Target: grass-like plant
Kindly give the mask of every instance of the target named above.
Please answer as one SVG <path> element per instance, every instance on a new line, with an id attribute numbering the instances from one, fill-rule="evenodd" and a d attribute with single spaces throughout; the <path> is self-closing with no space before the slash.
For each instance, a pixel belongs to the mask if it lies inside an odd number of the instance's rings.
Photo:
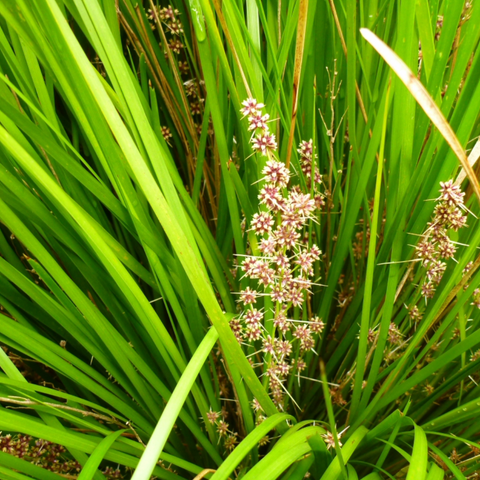
<path id="1" fill-rule="evenodd" d="M 435 0 L 370 0 L 174 1 L 163 4 L 150 0 L 1 0 L 0 5 L 0 377 L 0 477 L 7 479 L 202 479 L 428 480 L 477 478 L 480 469 L 479 412 L 480 237 L 477 170 L 480 101 L 479 2 Z"/>

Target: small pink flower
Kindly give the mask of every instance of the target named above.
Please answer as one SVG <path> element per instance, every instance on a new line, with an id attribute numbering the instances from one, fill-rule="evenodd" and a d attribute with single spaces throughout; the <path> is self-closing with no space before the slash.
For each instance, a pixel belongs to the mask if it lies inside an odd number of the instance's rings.
<path id="1" fill-rule="evenodd" d="M 174 20 L 176 15 L 180 14 L 179 10 L 175 9 L 170 5 L 167 6 L 160 11 L 160 18 L 163 20 Z"/>
<path id="2" fill-rule="evenodd" d="M 248 325 L 255 325 L 259 324 L 262 320 L 263 319 L 263 315 L 261 312 L 254 308 L 247 310 L 246 314 L 245 315 L 245 323 Z"/>
<path id="3" fill-rule="evenodd" d="M 184 48 L 184 46 L 182 42 L 177 38 L 170 40 L 169 45 L 170 49 L 175 53 L 179 54 L 182 48 Z"/>
<path id="4" fill-rule="evenodd" d="M 441 189 L 440 190 L 441 196 L 436 200 L 442 200 L 446 202 L 450 205 L 453 206 L 463 205 L 464 201 L 463 198 L 466 193 L 462 192 L 459 186 L 454 184 L 453 180 L 450 180 L 446 182 L 440 182 Z"/>
<path id="5" fill-rule="evenodd" d="M 160 15 L 159 14 L 158 8 L 154 9 L 156 10 L 148 9 L 148 13 L 147 17 L 149 20 L 153 20 L 156 21 L 156 15 Z"/>
<path id="6" fill-rule="evenodd" d="M 455 244 L 447 237 L 444 237 L 441 242 L 438 243 L 438 250 L 441 258 L 445 258 L 446 259 L 454 257 L 456 250 Z"/>
<path id="7" fill-rule="evenodd" d="M 251 98 L 250 98 L 243 101 L 242 104 L 245 107 L 240 110 L 240 111 L 244 116 L 253 115 L 259 111 L 264 107 L 264 104 L 260 103 L 258 103 L 255 99 Z"/>
<path id="8" fill-rule="evenodd" d="M 252 407 L 255 412 L 262 411 L 264 411 L 263 410 L 259 402 L 255 397 L 252 402 Z"/>
<path id="9" fill-rule="evenodd" d="M 426 273 L 429 280 L 433 283 L 438 285 L 440 282 L 445 271 L 447 266 L 446 263 L 439 261 L 441 260 L 433 259 L 428 262 L 428 268 Z"/>
<path id="10" fill-rule="evenodd" d="M 304 220 L 300 214 L 290 205 L 287 205 L 282 215 L 282 223 L 284 226 L 291 227 L 295 229 L 301 228 L 303 226 Z"/>
<path id="11" fill-rule="evenodd" d="M 377 336 L 377 332 L 374 329 L 370 328 L 368 332 L 367 339 L 367 340 L 369 343 L 373 343 L 375 340 Z"/>
<path id="12" fill-rule="evenodd" d="M 263 155 L 267 155 L 267 152 L 276 150 L 277 146 L 275 139 L 275 135 L 267 132 L 261 134 L 256 136 L 252 142 L 254 150 L 260 151 Z"/>
<path id="13" fill-rule="evenodd" d="M 289 265 L 289 261 L 288 257 L 284 254 L 282 253 L 278 253 L 274 258 L 273 260 L 277 266 L 283 269 L 287 268 Z"/>
<path id="14" fill-rule="evenodd" d="M 252 278 L 259 278 L 262 272 L 269 268 L 268 264 L 265 261 L 257 259 L 256 258 L 256 262 L 249 275 Z"/>
<path id="15" fill-rule="evenodd" d="M 276 242 L 274 238 L 273 237 L 270 237 L 262 239 L 259 247 L 260 251 L 261 251 L 266 255 L 272 256 L 275 252 L 276 248 Z"/>
<path id="16" fill-rule="evenodd" d="M 197 115 L 201 114 L 201 110 L 200 103 L 198 102 L 192 102 L 190 105 L 190 107 L 192 115 Z"/>
<path id="17" fill-rule="evenodd" d="M 224 436 L 227 434 L 229 425 L 223 420 L 221 420 L 218 422 L 217 431 L 219 435 L 220 436 Z"/>
<path id="18" fill-rule="evenodd" d="M 187 97 L 190 96 L 197 97 L 198 95 L 198 86 L 195 80 L 189 80 L 184 83 L 184 84 Z"/>
<path id="19" fill-rule="evenodd" d="M 302 351 L 306 351 L 312 349 L 315 345 L 315 341 L 312 337 L 308 337 L 303 341 L 301 343 L 301 349 Z"/>
<path id="20" fill-rule="evenodd" d="M 243 341 L 242 340 L 243 328 L 240 322 L 240 319 L 236 318 L 235 318 L 231 320 L 230 320 L 229 324 L 232 331 L 239 342 Z"/>
<path id="21" fill-rule="evenodd" d="M 255 213 L 251 222 L 252 228 L 257 234 L 262 234 L 270 232 L 273 225 L 274 221 L 270 214 L 266 212 Z"/>
<path id="22" fill-rule="evenodd" d="M 270 380 L 271 384 L 275 384 L 279 382 L 278 381 L 276 377 L 278 377 L 278 369 L 276 364 L 271 364 L 266 373 L 269 378 L 270 376 Z"/>
<path id="23" fill-rule="evenodd" d="M 292 347 L 291 343 L 287 340 L 283 340 L 277 339 L 275 341 L 275 350 L 276 354 L 283 358 L 283 357 L 288 356 L 289 356 L 292 351 Z"/>
<path id="24" fill-rule="evenodd" d="M 430 232 L 432 241 L 434 243 L 440 243 L 445 241 L 448 240 L 448 236 L 447 231 L 443 226 L 438 224 L 439 223 L 433 223 L 429 222 L 428 225 L 428 231 Z"/>
<path id="25" fill-rule="evenodd" d="M 283 289 L 280 285 L 275 285 L 272 289 L 272 291 L 270 295 L 273 302 L 283 303 L 285 300 L 285 293 Z"/>
<path id="26" fill-rule="evenodd" d="M 161 126 L 161 131 L 162 135 L 167 143 L 172 136 L 171 132 L 169 128 L 165 126 L 163 126 L 162 128 Z"/>
<path id="27" fill-rule="evenodd" d="M 311 162 L 309 161 L 303 161 L 301 164 L 301 169 L 304 174 L 307 178 L 310 178 L 311 174 Z"/>
<path id="28" fill-rule="evenodd" d="M 327 449 L 334 448 L 335 448 L 335 441 L 332 433 L 331 432 L 327 432 L 327 433 L 322 435 L 323 438 L 327 447 Z M 339 441 L 339 445 L 342 446 L 342 445 Z"/>
<path id="29" fill-rule="evenodd" d="M 183 28 L 182 24 L 178 21 L 173 20 L 170 24 L 167 24 L 172 34 L 177 35 L 181 35 L 179 34 L 183 33 Z"/>
<path id="30" fill-rule="evenodd" d="M 393 344 L 397 344 L 401 343 L 402 337 L 401 333 L 398 329 L 396 325 L 392 322 L 389 326 L 388 337 L 388 341 Z"/>
<path id="31" fill-rule="evenodd" d="M 298 152 L 303 158 L 310 159 L 312 158 L 313 150 L 313 142 L 314 141 L 311 140 L 307 141 L 302 141 L 299 146 Z"/>
<path id="32" fill-rule="evenodd" d="M 452 214 L 452 216 L 450 219 L 450 226 L 454 231 L 458 231 L 461 228 L 465 227 L 467 218 L 466 216 L 462 215 L 461 211 L 457 208 L 456 208 Z"/>
<path id="33" fill-rule="evenodd" d="M 288 363 L 282 361 L 277 364 L 277 368 L 278 376 L 284 377 L 287 376 L 291 368 L 291 366 L 287 364 Z"/>
<path id="34" fill-rule="evenodd" d="M 218 412 L 214 412 L 210 407 L 210 411 L 206 413 L 207 420 L 212 424 L 215 424 L 219 417 L 220 417 L 220 413 Z"/>
<path id="35" fill-rule="evenodd" d="M 463 228 L 466 224 L 467 217 L 463 215 L 461 210 L 458 207 L 452 206 L 446 203 L 439 203 L 435 208 L 435 222 L 446 228 L 451 228 L 456 231 L 460 228 Z"/>
<path id="36" fill-rule="evenodd" d="M 422 315 L 417 305 L 413 305 L 412 307 L 408 308 L 408 313 L 410 318 L 416 321 L 421 319 L 422 317 Z"/>
<path id="37" fill-rule="evenodd" d="M 274 341 L 269 334 L 266 339 L 263 339 L 263 346 L 262 351 L 265 353 L 270 354 L 274 354 L 275 350 L 274 349 Z"/>
<path id="38" fill-rule="evenodd" d="M 320 210 L 325 206 L 325 202 L 322 195 L 321 194 L 317 194 L 314 198 L 316 208 Z"/>
<path id="39" fill-rule="evenodd" d="M 293 208 L 297 209 L 300 214 L 304 216 L 308 216 L 312 212 L 315 210 L 315 200 L 308 194 L 299 193 L 295 192 L 291 192 L 289 199 L 289 201 Z"/>
<path id="40" fill-rule="evenodd" d="M 417 257 L 422 259 L 424 260 L 428 260 L 432 258 L 435 253 L 435 247 L 432 243 L 427 240 L 420 242 L 415 248 Z"/>
<path id="41" fill-rule="evenodd" d="M 259 272 L 258 276 L 259 282 L 265 286 L 266 287 L 273 284 L 274 282 L 275 275 L 275 271 L 271 268 L 269 267 L 265 267 Z"/>
<path id="42" fill-rule="evenodd" d="M 301 290 L 297 289 L 292 289 L 289 296 L 288 300 L 292 303 L 293 306 L 298 307 L 296 306 L 301 306 L 304 300 L 303 292 Z"/>
<path id="43" fill-rule="evenodd" d="M 314 260 L 309 252 L 305 251 L 301 251 L 296 260 L 295 263 L 299 265 L 301 269 L 309 275 L 313 275 L 313 269 L 312 264 Z"/>
<path id="44" fill-rule="evenodd" d="M 249 276 L 255 275 L 257 268 L 258 261 L 256 258 L 252 257 L 246 257 L 242 264 L 242 268 L 246 275 Z"/>
<path id="45" fill-rule="evenodd" d="M 286 288 L 291 289 L 289 288 L 294 288 L 293 280 L 293 276 L 291 270 L 287 268 L 285 268 L 283 272 L 282 285 Z"/>
<path id="46" fill-rule="evenodd" d="M 261 204 L 266 204 L 267 208 L 272 209 L 277 206 L 282 197 L 280 191 L 278 187 L 272 184 L 266 184 L 262 189 L 258 197 Z"/>
<path id="47" fill-rule="evenodd" d="M 296 362 L 294 358 L 292 361 L 292 366 L 295 367 L 296 365 L 296 368 L 299 373 L 303 371 L 307 366 L 305 361 L 301 358 L 299 358 Z"/>
<path id="48" fill-rule="evenodd" d="M 288 248 L 293 248 L 300 236 L 300 234 L 294 230 L 285 226 L 281 225 L 274 233 L 276 241 L 279 246 L 284 246 Z"/>
<path id="49" fill-rule="evenodd" d="M 262 333 L 261 327 L 258 325 L 248 325 L 246 330 L 245 333 L 246 338 L 250 341 L 255 341 L 259 339 L 261 337 Z"/>
<path id="50" fill-rule="evenodd" d="M 262 113 L 261 112 L 257 110 L 248 117 L 249 125 L 248 130 L 254 130 L 259 129 L 264 130 L 268 130 L 267 122 L 269 118 L 269 114 L 262 115 Z"/>
<path id="51" fill-rule="evenodd" d="M 323 330 L 325 326 L 324 321 L 323 323 L 317 315 L 310 320 L 310 328 L 312 332 L 317 333 L 321 333 Z"/>
<path id="52" fill-rule="evenodd" d="M 278 162 L 274 160 L 269 160 L 266 165 L 262 171 L 262 173 L 265 177 L 266 181 L 270 183 L 278 186 L 281 188 L 285 187 L 288 183 L 290 176 L 290 174 L 288 170 L 282 162 Z"/>
<path id="53" fill-rule="evenodd" d="M 245 290 L 241 291 L 240 300 L 246 305 L 254 303 L 256 303 L 256 300 L 257 292 L 249 287 L 246 287 Z"/>
<path id="54" fill-rule="evenodd" d="M 301 347 L 304 350 L 308 350 L 312 348 L 316 344 L 311 336 L 311 331 L 309 327 L 305 325 L 302 325 L 297 327 L 293 335 L 300 341 Z"/>
<path id="55" fill-rule="evenodd" d="M 310 254 L 314 260 L 317 260 L 321 257 L 319 256 L 323 253 L 321 251 L 316 244 L 312 244 L 311 248 L 310 249 Z"/>
<path id="56" fill-rule="evenodd" d="M 279 312 L 275 315 L 274 320 L 274 324 L 275 328 L 278 328 L 281 332 L 285 334 L 290 328 L 290 324 L 288 321 L 284 312 Z"/>
<path id="57" fill-rule="evenodd" d="M 424 283 L 421 288 L 422 296 L 426 297 L 424 298 L 426 299 L 430 299 L 434 297 L 435 293 L 435 289 L 432 283 Z"/>

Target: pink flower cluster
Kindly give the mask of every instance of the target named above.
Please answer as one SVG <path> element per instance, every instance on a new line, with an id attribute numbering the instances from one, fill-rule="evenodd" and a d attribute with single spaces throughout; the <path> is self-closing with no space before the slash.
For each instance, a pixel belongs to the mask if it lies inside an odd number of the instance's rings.
<path id="1" fill-rule="evenodd" d="M 422 294 L 426 299 L 434 297 L 436 287 L 439 285 L 447 266 L 445 260 L 453 258 L 456 252 L 456 247 L 448 235 L 449 230 L 457 231 L 466 225 L 467 216 L 463 215 L 462 211 L 466 210 L 463 199 L 464 195 L 459 186 L 454 184 L 453 179 L 446 182 L 440 182 L 440 195 L 437 199 L 437 204 L 434 211 L 434 216 L 422 238 L 416 247 L 416 255 L 422 262 L 423 267 L 426 269 L 426 280 L 421 288 Z"/>
<path id="2" fill-rule="evenodd" d="M 318 168 L 315 164 L 314 160 L 316 157 L 313 153 L 313 140 L 303 141 L 301 142 L 297 151 L 300 156 L 300 160 L 302 171 L 307 179 L 311 181 L 312 173 L 312 163 L 314 166 L 314 173 L 313 177 L 316 184 L 321 184 L 322 180 Z M 320 195 L 320 198 L 323 203 L 323 199 Z M 324 205 L 322 204 L 319 208 Z M 310 187 L 310 185 L 307 186 Z"/>
<path id="3" fill-rule="evenodd" d="M 264 355 L 265 369 L 274 402 L 282 408 L 286 388 L 282 385 L 289 374 L 301 372 L 307 366 L 300 355 L 314 348 L 316 341 L 315 336 L 322 332 L 324 324 L 317 316 L 306 320 L 297 320 L 290 317 L 296 308 L 302 308 L 308 297 L 315 270 L 314 263 L 320 260 L 321 252 L 317 245 L 310 243 L 306 234 L 306 228 L 309 222 L 315 219 L 315 214 L 323 205 L 323 200 L 319 194 L 319 201 L 309 193 L 302 192 L 299 186 L 289 186 L 291 174 L 283 162 L 277 160 L 274 153 L 276 149 L 275 137 L 269 133 L 266 123 L 269 114 L 262 115 L 261 109 L 265 106 L 252 99 L 243 101 L 242 114 L 248 117 L 249 129 L 261 133 L 251 140 L 255 149 L 269 157 L 262 171 L 264 183 L 258 195 L 261 210 L 250 221 L 250 228 L 257 236 L 261 256 L 246 256 L 241 267 L 245 276 L 251 280 L 250 285 L 240 292 L 239 302 L 243 305 L 242 313 L 229 323 L 239 342 L 261 342 L 261 351 Z M 314 156 L 312 142 L 301 142 L 299 149 L 303 165 L 309 164 L 310 170 L 305 167 L 304 174 L 310 178 Z M 263 297 L 270 297 L 273 304 L 272 315 L 266 315 L 273 324 L 267 330 L 265 317 L 266 313 L 261 307 Z M 320 176 L 315 166 L 315 182 L 320 183 Z M 289 359 L 297 356 L 297 361 Z M 295 345 L 298 350 L 293 352 Z"/>
<path id="4" fill-rule="evenodd" d="M 240 111 L 244 116 L 248 117 L 249 125 L 248 129 L 254 132 L 254 136 L 252 139 L 252 144 L 255 151 L 261 152 L 264 156 L 276 150 L 277 146 L 275 135 L 270 133 L 267 123 L 269 116 L 268 114 L 262 114 L 262 108 L 264 108 L 264 104 L 257 102 L 254 98 L 250 98 L 242 102 L 243 107 Z"/>

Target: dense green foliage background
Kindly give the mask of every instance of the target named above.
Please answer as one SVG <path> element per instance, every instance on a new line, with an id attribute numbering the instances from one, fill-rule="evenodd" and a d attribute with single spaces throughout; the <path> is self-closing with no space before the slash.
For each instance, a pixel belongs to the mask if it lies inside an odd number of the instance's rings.
<path id="1" fill-rule="evenodd" d="M 212 478 L 349 480 L 475 478 L 479 472 L 480 353 L 479 310 L 478 202 L 467 179 L 463 184 L 468 228 L 448 232 L 457 249 L 432 297 L 426 301 L 420 288 L 428 276 L 413 248 L 429 226 L 442 183 L 455 178 L 461 170 L 458 158 L 393 71 L 359 33 L 361 26 L 374 32 L 404 60 L 448 120 L 465 152 L 473 148 L 480 131 L 480 9 L 478 3 L 453 0 L 245 0 L 195 0 L 158 5 L 152 0 L 4 0 L 0 2 L 0 334 L 0 430 L 0 477 L 7 479 L 111 478 L 160 479 Z M 291 187 L 308 188 L 296 145 L 312 138 L 325 206 L 307 225 L 309 246 L 313 239 L 323 252 L 304 308 L 291 308 L 294 318 L 308 323 L 316 315 L 326 324 L 313 349 L 305 353 L 306 369 L 285 381 L 286 399 L 281 405 L 271 399 L 261 342 L 239 345 L 229 323 L 238 312 L 238 293 L 253 283 L 236 267 L 247 254 L 260 255 L 251 222 L 259 203 L 267 157 L 252 151 L 248 123 L 239 110 L 247 97 L 263 103 L 278 144 L 277 158 L 291 167 Z M 206 414 L 219 411 L 230 432 L 225 436 Z M 270 321 L 268 297 L 260 300 Z"/>

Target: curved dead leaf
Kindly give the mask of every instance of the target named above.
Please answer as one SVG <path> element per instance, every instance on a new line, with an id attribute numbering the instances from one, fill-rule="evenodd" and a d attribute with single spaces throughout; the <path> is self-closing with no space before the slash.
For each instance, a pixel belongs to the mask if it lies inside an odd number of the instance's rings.
<path id="1" fill-rule="evenodd" d="M 208 473 L 213 473 L 217 471 L 213 469 L 206 468 L 195 477 L 194 480 L 200 480 L 204 478 Z"/>
<path id="2" fill-rule="evenodd" d="M 450 146 L 456 155 L 460 162 L 466 175 L 470 181 L 477 197 L 480 202 L 480 185 L 462 147 L 453 130 L 425 88 L 399 56 L 372 32 L 368 29 L 362 28 L 360 31 L 362 35 L 382 57 L 402 81 Z"/>

